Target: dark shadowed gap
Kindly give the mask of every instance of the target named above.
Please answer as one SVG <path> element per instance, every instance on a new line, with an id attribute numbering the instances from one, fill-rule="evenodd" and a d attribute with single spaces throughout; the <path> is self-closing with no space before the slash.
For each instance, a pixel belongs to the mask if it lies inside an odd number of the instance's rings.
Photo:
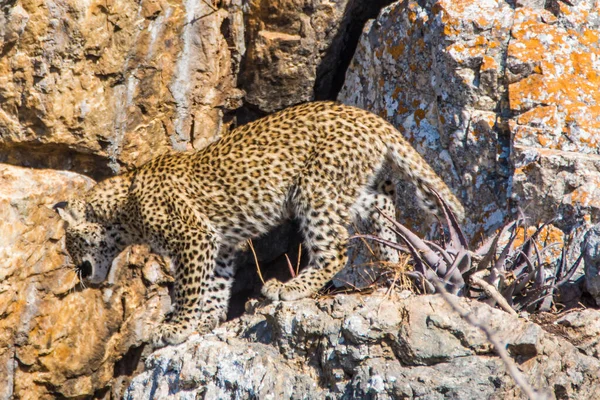
<path id="1" fill-rule="evenodd" d="M 96 154 L 75 150 L 67 144 L 59 143 L 14 143 L 12 144 L 0 143 L 0 163 L 4 163 L 24 167 L 40 169 L 54 169 L 71 171 L 86 175 L 98 181 L 114 175 L 114 173 L 108 165 L 110 161 L 108 158 Z"/>
<path id="2" fill-rule="evenodd" d="M 142 356 L 145 346 L 145 345 L 131 347 L 119 361 L 115 363 L 113 373 L 113 377 L 128 376 L 132 376 L 136 373 L 140 372 L 137 368 L 141 366 L 143 371 L 143 365 L 140 365 L 140 361 L 142 360 Z"/>
<path id="3" fill-rule="evenodd" d="M 314 88 L 314 96 L 315 100 L 335 100 L 344 83 L 346 72 L 351 62 L 359 42 L 364 27 L 368 20 L 375 18 L 384 7 L 392 3 L 392 0 L 381 0 L 365 1 L 357 0 L 348 2 L 345 13 L 350 15 L 343 19 L 346 23 L 337 33 L 329 48 L 326 51 L 317 70 Z"/>

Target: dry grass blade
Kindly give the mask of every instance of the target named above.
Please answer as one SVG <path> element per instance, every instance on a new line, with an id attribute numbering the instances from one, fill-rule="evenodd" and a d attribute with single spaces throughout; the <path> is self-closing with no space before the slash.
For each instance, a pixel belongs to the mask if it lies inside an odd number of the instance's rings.
<path id="1" fill-rule="evenodd" d="M 298 251 L 298 255 L 296 269 L 295 274 L 296 272 L 296 277 L 299 273 L 300 265 L 301 265 L 302 251 L 302 243 L 299 243 Z"/>
<path id="2" fill-rule="evenodd" d="M 265 281 L 262 275 L 259 263 L 253 244 L 251 239 L 248 239 L 247 242 L 250 248 L 254 258 L 255 263 L 257 270 L 257 272 L 262 283 L 265 284 Z"/>
<path id="3" fill-rule="evenodd" d="M 350 237 L 349 239 L 366 239 L 381 243 L 394 249 L 401 251 L 408 251 L 409 249 L 405 246 L 403 246 L 395 242 L 385 239 L 379 237 L 374 235 L 362 234 L 358 235 L 355 235 Z"/>
<path id="4" fill-rule="evenodd" d="M 286 259 L 289 270 L 292 278 L 295 278 L 296 276 L 294 269 L 287 253 L 284 254 Z"/>
<path id="5" fill-rule="evenodd" d="M 412 279 L 422 284 L 422 287 L 423 293 L 435 293 L 435 288 L 433 285 L 421 272 L 417 271 L 409 271 L 405 273 L 405 274 Z"/>
<path id="6" fill-rule="evenodd" d="M 363 238 L 375 241 L 383 244 L 397 250 L 404 251 L 408 251 L 412 255 L 414 259 L 418 269 L 424 271 L 425 267 L 420 257 L 419 253 L 409 241 L 401 233 L 397 233 L 400 238 L 407 244 L 407 246 L 403 246 L 395 242 L 390 241 L 373 235 L 357 235 L 350 238 Z"/>

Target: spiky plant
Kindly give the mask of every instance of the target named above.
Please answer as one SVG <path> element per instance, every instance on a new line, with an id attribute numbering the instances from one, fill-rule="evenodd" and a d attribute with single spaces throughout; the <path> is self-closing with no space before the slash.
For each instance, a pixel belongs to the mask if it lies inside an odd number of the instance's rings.
<path id="1" fill-rule="evenodd" d="M 570 280 L 582 260 L 582 255 L 569 267 L 567 260 L 567 244 L 562 247 L 560 259 L 553 266 L 541 256 L 550 246 L 540 249 L 536 241 L 545 225 L 539 226 L 531 236 L 525 237 L 521 245 L 514 245 L 520 228 L 526 233 L 525 218 L 522 216 L 506 224 L 493 236 L 474 251 L 470 250 L 465 236 L 456 217 L 446 202 L 436 193 L 447 226 L 448 238 L 442 243 L 421 239 L 402 224 L 378 210 L 388 220 L 401 243 L 388 240 L 372 235 L 359 235 L 355 236 L 375 241 L 400 251 L 409 252 L 414 260 L 414 270 L 406 272 L 427 294 L 436 292 L 435 282 L 442 283 L 447 291 L 460 296 L 485 297 L 490 305 L 498 304 L 509 312 L 528 310 L 547 311 L 551 309 L 553 296 L 558 288 Z M 500 239 L 510 234 L 507 241 L 500 250 Z"/>

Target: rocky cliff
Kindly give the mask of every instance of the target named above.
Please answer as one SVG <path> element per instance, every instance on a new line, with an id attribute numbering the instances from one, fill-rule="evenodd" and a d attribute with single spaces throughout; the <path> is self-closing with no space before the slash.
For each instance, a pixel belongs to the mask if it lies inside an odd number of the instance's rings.
<path id="1" fill-rule="evenodd" d="M 507 373 L 505 366 L 495 354 L 483 333 L 462 320 L 440 296 L 418 296 L 405 292 L 388 296 L 380 292 L 370 295 L 345 295 L 266 305 L 250 303 L 248 314 L 219 328 L 211 335 L 192 338 L 185 344 L 157 351 L 146 359 L 146 371 L 133 379 L 125 394 L 126 399 L 161 398 L 244 399 L 248 398 L 303 399 L 513 399 L 524 397 Z M 598 311 L 576 312 L 554 321 L 549 328 L 509 315 L 479 302 L 462 301 L 460 305 L 504 338 L 506 346 L 535 386 L 552 392 L 556 398 L 573 399 L 596 398 L 600 395 L 598 340 Z M 580 339 L 577 347 L 555 332 L 569 332 L 569 340 Z"/>
<path id="2" fill-rule="evenodd" d="M 320 0 L 289 1 L 227 0 L 56 1 L 10 0 L 0 4 L 0 300 L 0 398 L 163 398 L 167 393 L 182 398 L 462 398 L 523 398 L 481 332 L 462 321 L 439 297 L 402 294 L 343 295 L 276 304 L 249 303 L 247 313 L 211 334 L 153 354 L 146 344 L 151 329 L 170 307 L 169 272 L 163 261 L 142 247 L 129 248 L 117 258 L 106 286 L 90 288 L 80 285 L 63 248 L 64 228 L 50 206 L 78 194 L 98 180 L 132 168 L 163 152 L 199 149 L 233 126 L 293 104 L 316 99 L 335 99 L 373 111 L 393 123 L 456 191 L 469 211 L 465 230 L 474 243 L 486 238 L 520 210 L 534 224 L 551 221 L 544 245 L 569 242 L 573 232 L 578 231 L 575 247 L 585 254 L 571 303 L 578 303 L 584 290 L 600 305 L 600 230 L 589 228 L 600 219 L 600 21 L 597 1 L 411 0 L 396 1 Z M 560 316 L 514 317 L 480 303 L 462 299 L 462 305 L 501 333 L 513 358 L 535 387 L 549 389 L 555 398 L 598 398 L 600 389 L 597 310 L 575 310 Z M 296 253 L 298 239 L 291 224 L 257 245 L 261 263 L 283 277 L 286 273 L 284 253 Z M 399 201 L 402 221 L 423 235 L 430 230 L 414 209 L 412 187 L 405 186 Z M 259 284 L 251 262 L 238 279 L 236 316 Z"/>

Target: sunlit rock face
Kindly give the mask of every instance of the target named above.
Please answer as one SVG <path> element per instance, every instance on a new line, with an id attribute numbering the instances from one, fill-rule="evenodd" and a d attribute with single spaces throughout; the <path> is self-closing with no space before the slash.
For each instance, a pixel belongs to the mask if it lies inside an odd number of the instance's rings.
<path id="1" fill-rule="evenodd" d="M 235 86 L 237 63 L 243 50 L 243 25 L 240 6 L 227 1 L 227 7 L 214 11 L 209 2 L 127 1 L 114 2 L 94 1 L 49 2 L 24 0 L 3 8 L 0 36 L 0 161 L 28 166 L 75 170 L 96 177 L 102 177 L 145 162 L 153 156 L 169 149 L 183 150 L 203 147 L 220 132 L 223 112 L 238 106 L 241 93 Z"/>
<path id="2" fill-rule="evenodd" d="M 296 104 L 317 99 L 333 99 L 342 84 L 345 69 L 351 57 L 363 25 L 368 18 L 374 18 L 383 6 L 389 4 L 392 0 L 375 0 L 367 1 L 345 0 L 338 1 L 324 0 L 297 1 L 293 0 L 279 0 L 271 1 L 251 0 L 246 2 L 245 29 L 247 48 L 240 73 L 240 86 L 246 92 L 245 101 L 258 111 L 269 113 Z"/>
<path id="3" fill-rule="evenodd" d="M 545 9 L 535 2 L 519 2 L 516 7 L 504 1 L 399 1 L 384 9 L 377 19 L 367 26 L 348 72 L 338 100 L 374 111 L 394 123 L 456 191 L 470 210 L 467 230 L 475 238 L 494 230 L 519 205 L 533 223 L 557 218 L 556 224 L 565 231 L 587 219 L 597 220 L 600 215 L 600 158 L 598 148 L 600 137 L 600 92 L 598 82 L 600 71 L 596 1 L 581 1 L 572 6 L 559 1 Z M 402 207 L 410 220 L 419 213 L 414 211 L 410 188 L 402 198 Z"/>
<path id="4" fill-rule="evenodd" d="M 152 354 L 144 342 L 169 308 L 167 267 L 142 247 L 129 248 L 117 258 L 105 286 L 81 287 L 63 247 L 64 227 L 50 206 L 83 193 L 98 179 L 136 167 L 162 152 L 197 150 L 228 131 L 230 125 L 304 101 L 334 97 L 343 83 L 338 99 L 377 113 L 392 122 L 464 201 L 468 211 L 465 229 L 470 239 L 480 242 L 520 208 L 533 224 L 559 217 L 542 232 L 540 247 L 568 242 L 568 231 L 597 223 L 600 215 L 599 24 L 596 1 L 402 0 L 377 11 L 390 1 L 126 0 L 122 1 L 16 0 L 0 5 L 0 315 L 0 398 L 111 398 L 190 390 L 206 397 L 258 394 L 320 398 L 326 395 L 414 397 L 451 391 L 459 397 L 478 397 L 463 391 L 480 384 L 486 393 L 520 394 L 479 332 L 461 322 L 438 297 L 345 296 L 270 305 L 253 303 L 244 319 L 228 322 L 217 336 L 195 337 L 190 343 Z M 500 311 L 465 301 L 463 306 L 492 317 L 493 326 L 520 334 L 508 338 L 521 367 L 554 388 L 556 396 L 598 398 L 597 311 L 571 312 L 557 322 L 578 348 L 530 323 L 509 319 Z M 291 277 L 285 252 L 295 266 L 300 249 L 291 224 L 255 244 L 264 276 Z M 243 314 L 244 296 L 260 293 L 253 255 L 249 254 L 237 280 L 231 316 Z M 433 226 L 415 206 L 413 189 L 408 185 L 401 190 L 399 209 L 405 223 L 423 235 Z M 578 285 L 572 301 L 577 304 L 585 287 L 599 301 L 597 257 L 586 249 L 586 285 Z M 555 246 L 541 255 L 550 262 L 561 254 Z M 554 373 L 568 363 L 571 376 Z M 530 230 L 517 231 L 517 245 Z M 129 386 L 129 380 L 144 369 L 148 370 Z M 352 40 L 362 32 L 356 53 Z M 491 369 L 501 380 L 489 380 Z M 456 331 L 467 341 L 456 342 Z"/>
<path id="5" fill-rule="evenodd" d="M 132 248 L 124 252 L 115 262 L 107 283 L 99 287 L 87 288 L 81 284 L 64 251 L 64 224 L 52 208 L 55 203 L 90 188 L 94 183 L 91 179 L 74 173 L 54 170 L 37 170 L 0 164 L 0 291 L 0 398 L 44 398 L 89 396 L 110 384 L 117 389 L 120 381 L 125 382 L 129 376 L 119 370 L 118 361 L 131 355 L 139 355 L 155 321 L 159 321 L 169 304 L 168 289 L 159 284 L 167 281 L 162 266 L 142 248 Z M 159 283 L 150 288 L 151 283 Z"/>
<path id="6" fill-rule="evenodd" d="M 146 361 L 146 370 L 132 380 L 125 397 L 131 399 L 165 398 L 244 399 L 356 399 L 373 398 L 386 400 L 423 398 L 490 399 L 519 399 L 526 398 L 510 377 L 505 366 L 493 351 L 483 332 L 465 322 L 440 295 L 417 296 L 404 291 L 391 296 L 376 292 L 368 295 L 354 294 L 269 304 L 250 303 L 248 313 L 238 320 L 227 323 L 210 335 L 191 337 L 186 343 L 156 351 Z M 600 394 L 600 367 L 598 359 L 598 310 L 574 311 L 553 323 L 556 334 L 535 324 L 479 302 L 456 298 L 461 308 L 489 326 L 493 333 L 502 337 L 512 356 L 519 360 L 519 368 L 535 388 L 550 391 L 554 397 L 577 398 L 597 398 Z M 569 377 L 555 372 L 564 364 L 569 365 Z"/>

